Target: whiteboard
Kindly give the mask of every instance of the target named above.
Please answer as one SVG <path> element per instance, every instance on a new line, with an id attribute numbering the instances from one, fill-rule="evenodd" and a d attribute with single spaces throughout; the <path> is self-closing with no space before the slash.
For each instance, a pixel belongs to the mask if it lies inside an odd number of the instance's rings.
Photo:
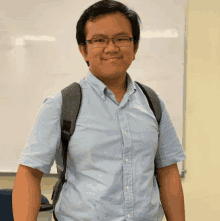
<path id="1" fill-rule="evenodd" d="M 78 82 L 87 75 L 88 67 L 79 51 L 76 39 L 76 24 L 83 11 L 97 1 L 68 0 L 64 1 L 60 0 L 56 1 L 35 0 L 31 1 L 25 0 L 15 1 L 10 0 L 2 2 L 0 16 L 4 24 L 0 30 L 0 58 L 1 62 L 0 69 L 0 82 L 1 86 L 0 95 L 1 121 L 0 128 L 1 132 L 0 147 L 0 173 L 16 173 L 18 168 L 18 161 L 24 148 L 38 112 L 45 98 L 51 94 L 59 91 L 73 82 Z M 184 72 L 184 44 L 185 22 L 185 8 L 188 0 L 159 0 L 155 1 L 145 0 L 139 0 L 137 4 L 131 0 L 120 1 L 137 12 L 141 19 L 141 37 L 136 58 L 127 71 L 133 80 L 145 84 L 157 92 L 164 100 L 181 144 L 183 140 L 183 132 Z M 57 174 L 55 163 L 51 169 L 51 174 Z M 182 171 L 182 161 L 177 165 L 181 174 Z"/>

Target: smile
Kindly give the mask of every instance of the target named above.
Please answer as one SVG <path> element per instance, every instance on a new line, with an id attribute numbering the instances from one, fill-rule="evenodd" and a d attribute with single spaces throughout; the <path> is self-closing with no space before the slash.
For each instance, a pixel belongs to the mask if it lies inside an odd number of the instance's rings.
<path id="1" fill-rule="evenodd" d="M 105 61 L 116 61 L 122 58 L 112 58 L 110 59 L 105 59 Z"/>

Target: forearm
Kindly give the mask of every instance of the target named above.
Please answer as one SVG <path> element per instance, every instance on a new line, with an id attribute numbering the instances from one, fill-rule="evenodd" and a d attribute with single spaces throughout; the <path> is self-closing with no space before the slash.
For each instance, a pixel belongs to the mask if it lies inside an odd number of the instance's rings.
<path id="1" fill-rule="evenodd" d="M 13 190 L 12 199 L 13 216 L 15 221 L 37 221 L 37 217 L 39 212 L 39 210 L 41 203 L 41 192 L 39 180 L 38 180 L 33 176 L 29 176 L 21 173 L 16 176 Z"/>
<path id="2" fill-rule="evenodd" d="M 164 211 L 167 221 L 185 221 L 185 217 L 184 198 L 183 191 L 180 178 L 172 179 L 168 178 L 162 182 L 159 188 L 160 194 L 160 198 Z"/>

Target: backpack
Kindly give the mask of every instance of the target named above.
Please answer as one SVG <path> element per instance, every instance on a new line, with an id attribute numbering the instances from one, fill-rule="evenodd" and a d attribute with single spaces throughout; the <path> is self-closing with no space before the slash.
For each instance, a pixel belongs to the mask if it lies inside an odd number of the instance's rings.
<path id="1" fill-rule="evenodd" d="M 75 123 L 80 109 L 82 97 L 81 88 L 78 83 L 74 82 L 65 88 L 61 90 L 62 96 L 62 106 L 60 123 L 61 125 L 61 143 L 60 148 L 62 153 L 64 170 L 62 170 L 57 167 L 58 179 L 56 183 L 53 188 L 53 192 L 51 197 L 53 208 L 53 216 L 55 221 L 58 221 L 55 215 L 55 207 L 60 195 L 63 185 L 67 180 L 65 179 L 66 165 L 68 146 L 69 141 L 75 130 Z M 156 117 L 158 124 L 159 128 L 161 118 L 162 116 L 162 112 L 161 108 L 160 101 L 156 93 L 150 88 L 135 81 L 140 87 L 147 98 L 151 109 Z"/>

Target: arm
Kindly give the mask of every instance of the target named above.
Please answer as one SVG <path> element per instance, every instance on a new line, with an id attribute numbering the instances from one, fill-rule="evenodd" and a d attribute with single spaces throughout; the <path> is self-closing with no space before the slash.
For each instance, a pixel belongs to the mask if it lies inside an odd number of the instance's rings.
<path id="1" fill-rule="evenodd" d="M 26 166 L 20 165 L 19 164 L 18 172 L 17 172 L 14 184 L 12 198 L 12 202 L 13 216 L 15 221 L 37 221 L 37 218 L 41 204 L 41 191 L 40 184 L 43 174 L 41 171 Z"/>
<path id="2" fill-rule="evenodd" d="M 185 221 L 185 220 L 184 197 L 178 168 L 176 163 L 166 167 L 156 169 L 156 178 L 158 183 L 160 194 L 160 198 L 165 214 L 167 221 Z"/>

